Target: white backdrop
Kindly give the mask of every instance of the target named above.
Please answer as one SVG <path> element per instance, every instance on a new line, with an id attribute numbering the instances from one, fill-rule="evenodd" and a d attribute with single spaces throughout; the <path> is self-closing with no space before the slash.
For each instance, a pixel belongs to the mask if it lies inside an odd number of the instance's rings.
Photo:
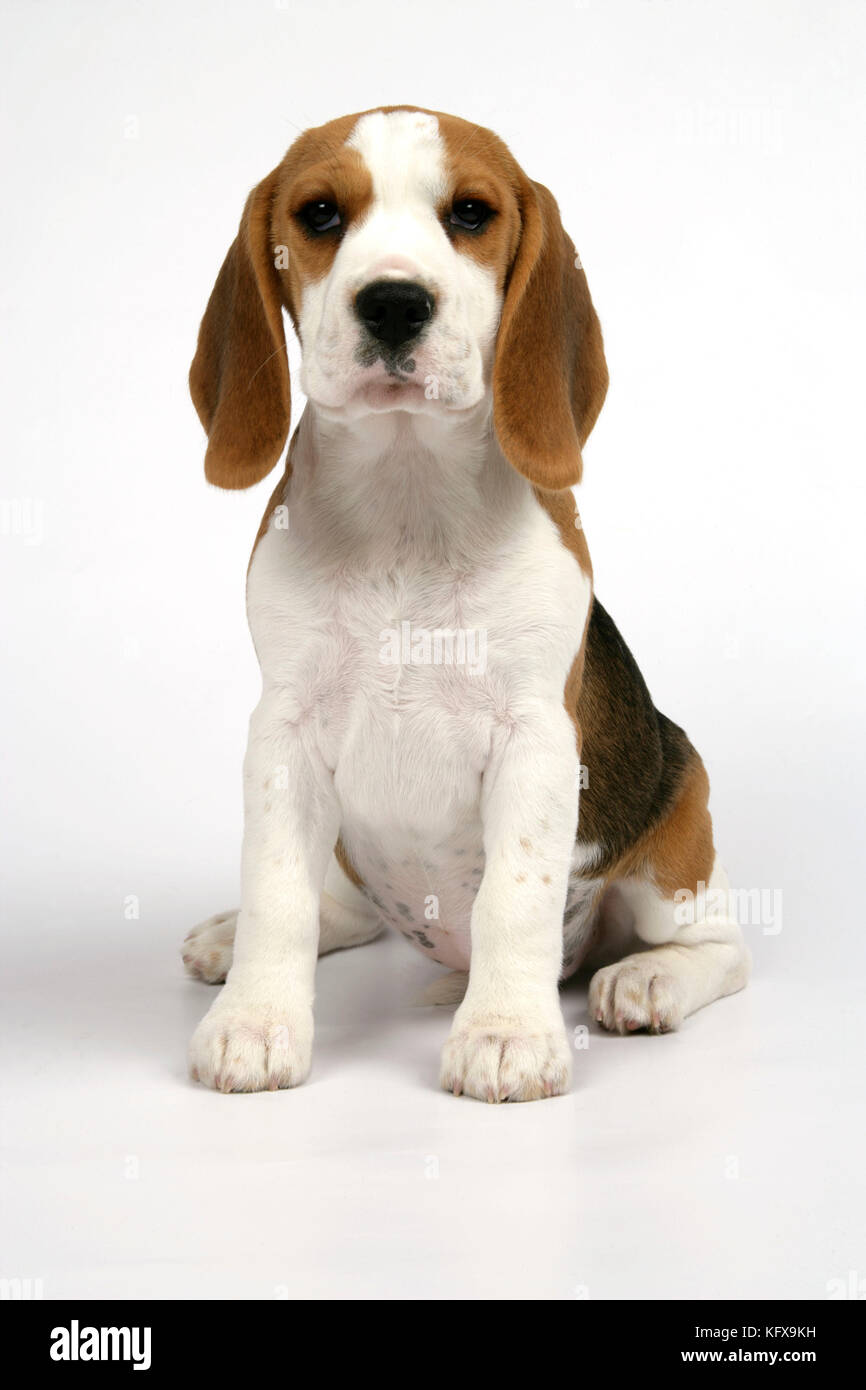
<path id="1" fill-rule="evenodd" d="M 647 1293 L 630 1247 L 606 1264 L 604 1221 L 561 1272 L 543 1239 L 508 1282 L 495 1251 L 498 1214 L 518 1193 L 490 1194 L 487 1142 L 511 1154 L 514 1182 L 530 1181 L 537 1134 L 553 1132 L 558 1204 L 590 1188 L 596 1115 L 581 1112 L 581 1085 L 607 1084 L 591 1062 L 606 1057 L 641 1125 L 659 1121 L 636 1100 L 642 1057 L 680 1059 L 657 1083 L 672 1105 L 658 1141 L 675 1146 L 683 1184 L 706 1138 L 681 1117 L 677 1086 L 702 1093 L 702 1048 L 726 1075 L 732 1036 L 751 1040 L 737 1096 L 754 1094 L 739 1139 L 714 1131 L 710 1153 L 750 1152 L 764 1178 L 740 1214 L 745 1242 L 797 1230 L 796 1194 L 819 1187 L 841 1204 L 857 1171 L 858 1119 L 846 1073 L 854 1064 L 865 948 L 857 880 L 863 840 L 863 659 L 864 5 L 846 0 L 547 0 L 543 5 L 259 0 L 255 3 L 3 3 L 2 448 L 4 978 L 10 1062 L 4 1076 L 8 1274 L 43 1278 L 46 1293 L 269 1294 L 273 1286 L 350 1298 L 360 1291 L 338 1233 L 326 1256 L 311 1229 L 301 1272 L 284 1254 L 207 1243 L 205 1201 L 174 1249 L 166 1231 L 223 1183 L 194 1154 L 196 1136 L 258 1186 L 257 1160 L 278 1122 L 284 1159 L 316 1154 L 333 1128 L 327 1181 L 381 1233 L 393 1185 L 379 1192 L 368 1171 L 452 1154 L 483 1215 L 471 1277 L 459 1242 L 430 1264 L 435 1214 L 410 1220 L 363 1265 L 375 1295 L 566 1297 Z M 496 129 L 531 175 L 552 187 L 583 261 L 604 330 L 612 387 L 587 453 L 580 501 L 600 595 L 635 653 L 660 708 L 686 727 L 710 770 L 718 842 L 735 884 L 783 894 L 782 931 L 752 930 L 755 985 L 672 1040 L 592 1041 L 572 1098 L 499 1116 L 435 1094 L 436 1051 L 447 1021 L 418 1014 L 390 1021 L 392 1047 L 344 1085 L 355 1047 L 352 1008 L 387 1016 L 383 979 L 402 1002 L 425 967 L 394 941 L 332 963 L 319 988 L 333 1046 L 305 1097 L 207 1097 L 184 1082 L 185 1036 L 212 996 L 180 977 L 176 949 L 189 924 L 235 901 L 240 837 L 240 761 L 259 678 L 243 615 L 245 564 L 273 479 L 240 496 L 205 486 L 203 436 L 185 387 L 199 319 L 247 195 L 303 127 L 373 105 L 406 102 L 454 112 Z M 656 1297 L 691 1291 L 824 1294 L 827 1283 L 864 1260 L 861 1228 L 831 1206 L 812 1215 L 810 1253 L 717 1263 L 702 1247 L 672 1253 Z M 379 1078 L 385 1055 L 409 1129 L 382 1135 Z M 693 1183 L 692 1198 L 721 1241 L 739 1219 Z M 767 1230 L 769 1192 L 783 1170 L 785 1213 Z M 83 1214 L 77 1237 L 57 1233 L 69 1197 Z M 122 1165 L 161 1174 L 146 1201 Z M 354 1149 L 341 1150 L 341 1117 L 349 1112 Z M 626 1108 L 613 1127 L 633 1147 Z"/>

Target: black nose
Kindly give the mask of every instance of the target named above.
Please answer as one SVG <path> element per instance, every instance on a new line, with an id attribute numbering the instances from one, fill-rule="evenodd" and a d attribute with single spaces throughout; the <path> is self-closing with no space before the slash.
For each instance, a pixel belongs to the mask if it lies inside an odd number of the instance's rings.
<path id="1" fill-rule="evenodd" d="M 355 306 L 359 318 L 374 338 L 392 348 L 397 348 L 418 336 L 425 324 L 432 318 L 434 307 L 433 297 L 420 284 L 399 280 L 377 280 L 364 288 L 356 295 Z"/>

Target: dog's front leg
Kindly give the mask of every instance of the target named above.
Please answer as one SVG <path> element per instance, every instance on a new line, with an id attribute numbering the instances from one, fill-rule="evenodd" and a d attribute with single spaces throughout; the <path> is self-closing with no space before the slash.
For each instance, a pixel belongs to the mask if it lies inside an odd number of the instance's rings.
<path id="1" fill-rule="evenodd" d="M 570 1054 L 557 992 L 562 958 L 562 921 L 577 824 L 578 764 L 574 727 L 563 709 L 543 708 L 502 734 L 483 779 L 481 805 L 486 865 L 472 913 L 470 974 L 466 997 L 458 1010 L 442 1056 L 441 1085 L 446 1089 L 490 1101 L 539 1099 L 566 1091 L 570 1082 Z"/>
<path id="2" fill-rule="evenodd" d="M 332 779 L 311 741 L 310 730 L 293 721 L 294 711 L 279 688 L 269 689 L 252 716 L 244 772 L 245 821 L 241 881 L 241 906 L 238 916 L 233 961 L 225 985 L 193 1036 L 190 1051 L 190 1073 L 204 1084 L 227 1092 L 285 1088 L 300 1084 L 309 1073 L 313 1033 L 312 1009 L 319 926 L 319 899 L 329 857 L 339 830 L 339 812 Z"/>

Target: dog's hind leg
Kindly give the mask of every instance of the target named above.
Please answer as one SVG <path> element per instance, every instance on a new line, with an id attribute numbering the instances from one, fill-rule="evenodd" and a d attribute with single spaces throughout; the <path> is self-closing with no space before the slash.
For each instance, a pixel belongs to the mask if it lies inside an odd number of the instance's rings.
<path id="1" fill-rule="evenodd" d="M 685 1017 L 716 999 L 742 989 L 749 977 L 750 959 L 733 907 L 727 876 L 715 856 L 710 815 L 707 806 L 708 784 L 701 760 L 693 753 L 679 798 L 671 814 L 647 836 L 613 879 L 616 895 L 633 915 L 633 931 L 648 947 L 596 972 L 590 984 L 589 1015 L 608 1029 L 623 1033 L 643 1030 L 662 1033 L 677 1028 Z"/>
<path id="2" fill-rule="evenodd" d="M 364 894 L 348 877 L 336 856 L 332 856 L 326 875 L 320 906 L 320 930 L 318 952 L 320 956 L 333 951 L 365 944 L 381 934 L 384 928 L 378 914 Z"/>
<path id="3" fill-rule="evenodd" d="M 728 899 L 727 876 L 717 863 L 707 885 L 706 900 L 702 905 L 700 893 L 680 904 L 662 895 L 651 883 L 634 880 L 618 881 L 616 888 L 634 912 L 634 929 L 638 937 L 653 944 L 651 949 L 643 949 L 597 971 L 591 980 L 589 1000 L 590 1015 L 607 1029 L 623 1033 L 646 1029 L 657 1033 L 675 1030 L 685 1017 L 716 999 L 742 989 L 748 978 L 750 961 L 740 927 L 724 905 Z"/>
<path id="4" fill-rule="evenodd" d="M 382 923 L 362 892 L 347 877 L 336 858 L 331 857 L 320 902 L 319 940 L 318 955 L 364 944 L 379 935 L 383 929 Z M 234 909 L 215 915 L 193 928 L 184 940 L 182 951 L 183 960 L 189 974 L 208 983 L 224 983 L 232 962 L 234 938 L 238 911 Z"/>

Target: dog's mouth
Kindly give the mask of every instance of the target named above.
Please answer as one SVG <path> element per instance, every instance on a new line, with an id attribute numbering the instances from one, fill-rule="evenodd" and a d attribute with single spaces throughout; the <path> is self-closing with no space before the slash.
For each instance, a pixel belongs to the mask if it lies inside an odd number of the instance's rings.
<path id="1" fill-rule="evenodd" d="M 376 411 L 395 409 L 417 409 L 426 400 L 423 379 L 419 377 L 416 358 L 408 348 L 390 349 L 379 343 L 368 343 L 359 344 L 355 354 L 356 361 L 363 370 L 357 397 L 369 408 Z"/>
<path id="2" fill-rule="evenodd" d="M 362 382 L 358 395 L 365 405 L 373 411 L 402 410 L 416 410 L 422 407 L 425 401 L 424 387 L 422 383 L 405 375 L 376 373 Z"/>
<path id="3" fill-rule="evenodd" d="M 435 415 L 462 413 L 475 407 L 483 395 L 483 381 L 480 388 L 471 375 L 470 344 L 456 371 L 441 364 L 436 350 L 420 337 L 396 347 L 370 340 L 366 337 L 352 344 L 350 363 L 339 368 L 330 363 L 321 383 L 316 377 L 310 382 L 301 376 L 308 397 L 324 410 L 346 411 L 351 415 L 402 411 Z"/>

